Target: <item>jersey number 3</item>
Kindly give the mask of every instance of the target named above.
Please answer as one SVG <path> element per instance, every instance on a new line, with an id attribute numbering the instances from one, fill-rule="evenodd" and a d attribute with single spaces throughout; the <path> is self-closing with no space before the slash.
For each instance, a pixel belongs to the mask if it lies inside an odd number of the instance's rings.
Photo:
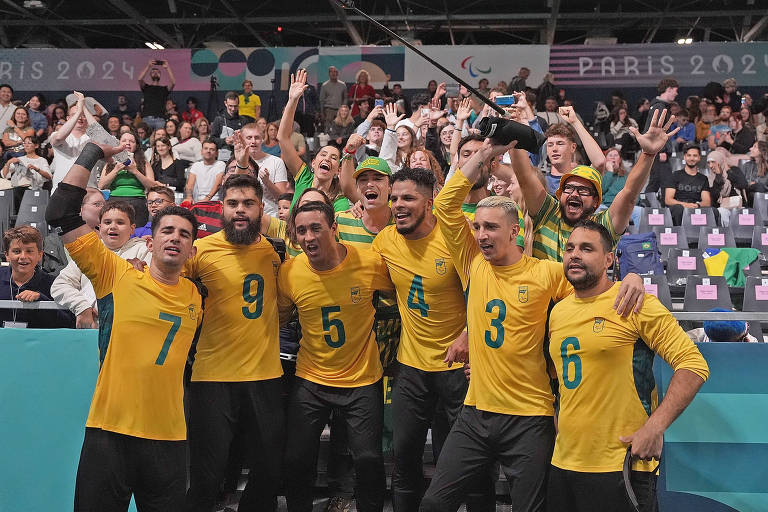
<path id="1" fill-rule="evenodd" d="M 263 309 L 264 281 L 263 277 L 258 274 L 250 274 L 245 277 L 243 284 L 243 298 L 249 305 L 242 307 L 242 312 L 245 317 L 249 319 L 257 319 L 261 316 Z M 256 293 L 252 295 L 252 283 L 256 282 Z"/>
<path id="2" fill-rule="evenodd" d="M 495 336 L 490 330 L 486 330 L 484 338 L 487 346 L 496 349 L 502 346 L 505 336 L 505 330 L 503 324 L 506 317 L 506 305 L 504 301 L 500 299 L 492 299 L 487 304 L 485 309 L 487 313 L 494 313 L 494 310 L 497 310 L 497 316 L 489 322 L 491 326 L 495 331 Z"/>
<path id="3" fill-rule="evenodd" d="M 573 351 L 579 350 L 580 346 L 579 339 L 575 337 L 566 337 L 561 344 L 561 351 L 563 382 L 564 386 L 568 389 L 575 389 L 580 383 L 582 379 L 582 363 L 580 357 L 575 354 L 568 355 L 568 348 L 572 347 Z M 573 374 L 570 373 L 571 364 L 573 367 Z"/>

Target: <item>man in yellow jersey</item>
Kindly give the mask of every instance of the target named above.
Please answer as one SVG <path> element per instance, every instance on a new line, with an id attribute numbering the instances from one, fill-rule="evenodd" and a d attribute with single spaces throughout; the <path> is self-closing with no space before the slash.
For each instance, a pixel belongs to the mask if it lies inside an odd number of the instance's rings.
<path id="1" fill-rule="evenodd" d="M 152 238 L 146 242 L 152 254 L 152 263 L 146 271 L 139 271 L 105 246 L 94 231 L 84 223 L 79 213 L 91 170 L 98 160 L 110 157 L 123 149 L 88 143 L 51 198 L 46 214 L 47 222 L 58 229 L 70 255 L 93 285 L 99 308 L 100 369 L 89 413 L 76 481 L 74 511 L 127 511 L 132 493 L 140 511 L 159 511 L 182 510 L 186 485 L 186 430 L 183 402 L 183 374 L 189 351 L 203 316 L 202 297 L 195 284 L 180 277 L 184 264 L 194 254 L 197 223 L 190 211 L 174 206 L 166 207 L 154 217 Z"/>
<path id="2" fill-rule="evenodd" d="M 355 495 L 360 512 L 382 512 L 385 484 L 382 449 L 383 400 L 381 382 L 382 370 L 373 329 L 375 311 L 372 302 L 374 292 L 393 289 L 386 267 L 380 256 L 372 251 L 337 242 L 333 208 L 325 203 L 309 202 L 297 208 L 295 215 L 296 236 L 304 252 L 281 266 L 278 282 L 278 302 L 281 320 L 287 319 L 295 306 L 303 332 L 297 359 L 294 387 L 289 400 L 287 424 L 292 428 L 285 455 L 286 497 L 289 512 L 312 511 L 312 493 L 320 434 L 332 410 L 337 410 L 346 421 L 356 476 Z"/>
<path id="3" fill-rule="evenodd" d="M 649 175 L 656 154 L 664 148 L 668 139 L 676 134 L 679 128 L 666 133 L 674 119 L 674 115 L 664 124 L 666 109 L 660 116 L 655 111 L 647 133 L 641 134 L 634 128 L 630 128 L 642 151 L 628 177 L 624 188 L 618 193 L 608 209 L 595 214 L 602 200 L 602 175 L 597 169 L 581 164 L 562 176 L 559 187 L 554 196 L 548 194 L 546 189 L 536 175 L 540 172 L 531 166 L 527 151 L 511 150 L 512 167 L 517 178 L 526 204 L 533 221 L 534 236 L 533 241 L 533 257 L 562 261 L 564 247 L 575 223 L 587 219 L 594 220 L 608 229 L 615 244 L 627 228 L 633 209 Z"/>
<path id="4" fill-rule="evenodd" d="M 545 318 L 550 301 L 562 299 L 572 291 L 558 263 L 526 257 L 517 243 L 519 229 L 517 205 L 509 198 L 496 196 L 479 201 L 472 230 L 462 214 L 461 204 L 475 181 L 489 171 L 489 160 L 514 147 L 515 141 L 506 147 L 495 146 L 487 139 L 446 184 L 435 200 L 435 215 L 459 277 L 467 286 L 467 324 L 472 375 L 464 405 L 447 438 L 432 481 L 422 501 L 420 511 L 455 511 L 475 474 L 498 460 L 510 484 L 513 511 L 540 511 L 544 508 L 545 481 L 554 442 L 553 401 L 544 353 Z M 635 276 L 636 291 L 642 289 L 642 281 Z"/>
<path id="5" fill-rule="evenodd" d="M 392 392 L 394 439 L 394 469 L 392 479 L 393 507 L 396 512 L 417 511 L 423 492 L 422 457 L 427 431 L 432 424 L 433 453 L 437 460 L 450 427 L 458 414 L 466 395 L 467 383 L 461 365 L 451 368 L 452 362 L 465 362 L 467 357 L 467 337 L 463 333 L 466 323 L 463 287 L 432 211 L 435 176 L 430 170 L 403 168 L 393 178 L 391 205 L 396 224 L 380 231 L 371 248 L 383 256 L 396 290 L 398 307 L 401 313 L 402 327 L 397 357 L 398 369 Z M 495 507 L 493 492 L 488 491 L 486 497 L 491 507 Z"/>
<path id="6" fill-rule="evenodd" d="M 224 181 L 221 189 L 222 205 L 222 230 L 195 242 L 197 253 L 184 268 L 189 278 L 199 278 L 209 291 L 208 307 L 196 351 L 189 393 L 190 486 L 187 501 L 187 511 L 210 512 L 215 504 L 220 484 L 224 477 L 232 440 L 239 431 L 246 432 L 244 440 L 252 456 L 246 458 L 250 470 L 248 482 L 240 500 L 239 510 L 260 511 L 271 509 L 280 483 L 284 425 L 284 408 L 282 402 L 282 368 L 279 355 L 279 325 L 277 305 L 277 275 L 281 261 L 270 242 L 259 233 L 262 214 L 262 186 L 253 175 L 233 175 Z"/>
<path id="7" fill-rule="evenodd" d="M 705 360 L 675 319 L 654 296 L 647 295 L 642 311 L 621 317 L 612 308 L 619 285 L 607 279 L 606 272 L 613 264 L 612 240 L 606 227 L 591 221 L 584 221 L 576 225 L 565 247 L 563 267 L 576 292 L 557 304 L 551 312 L 549 352 L 555 364 L 559 383 L 560 405 L 558 416 L 558 430 L 549 478 L 547 506 L 551 512 L 634 511 L 621 473 L 628 445 L 637 460 L 633 461 L 630 481 L 641 511 L 656 511 L 655 464 L 648 461 L 661 457 L 664 431 L 689 404 L 710 373 Z M 652 367 L 655 353 L 659 354 L 675 371 L 664 399 L 658 407 Z"/>

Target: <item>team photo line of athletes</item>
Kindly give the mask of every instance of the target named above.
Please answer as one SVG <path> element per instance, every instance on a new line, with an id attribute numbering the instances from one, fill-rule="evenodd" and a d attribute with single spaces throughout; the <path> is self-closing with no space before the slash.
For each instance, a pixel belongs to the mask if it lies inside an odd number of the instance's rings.
<path id="1" fill-rule="evenodd" d="M 285 220 L 264 213 L 265 195 L 271 192 L 250 153 L 262 143 L 256 124 L 247 124 L 231 135 L 235 163 L 220 181 L 222 230 L 198 240 L 198 219 L 159 187 L 150 189 L 151 231 L 144 244 L 151 259 L 148 265 L 119 256 L 85 216 L 93 169 L 126 148 L 88 142 L 52 194 L 46 213 L 79 270 L 92 284 L 98 304 L 100 370 L 88 417 L 76 480 L 75 511 L 125 511 L 132 495 L 140 511 L 213 511 L 236 438 L 244 433 L 249 473 L 238 511 L 275 510 L 278 495 L 285 496 L 289 511 L 312 511 L 320 435 L 330 422 L 350 452 L 357 511 L 382 511 L 387 493 L 382 442 L 384 408 L 381 355 L 375 325 L 378 303 L 396 302 L 401 324 L 392 395 L 394 465 L 390 495 L 394 511 L 454 511 L 465 502 L 471 511 L 495 510 L 495 481 L 500 469 L 508 482 L 512 511 L 648 511 L 656 509 L 655 485 L 665 429 L 679 416 L 708 377 L 708 367 L 697 348 L 671 315 L 633 273 L 618 283 L 608 279 L 615 243 L 624 231 L 656 157 L 676 131 L 666 110 L 653 110 L 646 132 L 629 128 L 640 153 L 624 185 L 608 208 L 600 211 L 602 174 L 598 168 L 574 163 L 574 131 L 587 149 L 596 144 L 569 106 L 559 111 L 565 123 L 550 127 L 546 145 L 565 172 L 554 195 L 549 194 L 529 151 L 471 133 L 463 137 L 457 121 L 452 172 L 444 177 L 429 164 L 404 163 L 395 173 L 385 159 L 366 154 L 366 138 L 354 133 L 340 146 L 323 146 L 307 165 L 289 139 L 297 107 L 307 87 L 304 69 L 291 78 L 288 100 L 277 134 L 282 158 L 296 185 Z M 136 224 L 131 202 L 113 201 L 100 208 L 99 222 Z M 658 404 L 651 366 L 656 353 L 675 370 L 664 400 Z M 376 106 L 373 123 L 382 124 L 386 145 L 403 117 L 392 105 Z M 294 373 L 288 381 L 280 354 L 280 338 L 293 335 L 299 344 Z M 421 458 L 430 426 L 436 458 L 436 471 L 426 486 Z M 527 129 L 532 114 L 521 92 L 505 116 Z M 489 190 L 489 179 L 520 185 L 521 202 Z M 628 449 L 632 458 L 629 484 L 621 474 Z M 467 99 L 456 117 L 466 120 Z M 85 96 L 74 93 L 81 111 Z"/>

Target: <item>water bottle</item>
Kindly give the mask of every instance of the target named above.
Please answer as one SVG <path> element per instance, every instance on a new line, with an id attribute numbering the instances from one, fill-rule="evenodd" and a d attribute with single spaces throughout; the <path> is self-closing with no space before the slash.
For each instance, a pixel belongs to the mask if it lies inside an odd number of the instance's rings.
<path id="1" fill-rule="evenodd" d="M 110 146 L 117 146 L 119 143 L 118 139 L 112 135 L 103 127 L 98 123 L 92 123 L 87 127 L 86 132 L 92 142 L 104 144 Z M 132 162 L 132 155 L 126 150 L 124 150 L 112 157 L 115 163 L 122 163 L 127 167 Z"/>

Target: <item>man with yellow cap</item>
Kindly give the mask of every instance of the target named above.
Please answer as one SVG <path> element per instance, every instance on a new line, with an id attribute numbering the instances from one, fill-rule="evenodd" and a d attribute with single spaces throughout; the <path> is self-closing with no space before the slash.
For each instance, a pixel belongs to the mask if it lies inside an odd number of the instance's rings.
<path id="1" fill-rule="evenodd" d="M 655 112 L 646 134 L 640 134 L 637 129 L 629 128 L 643 151 L 628 177 L 624 188 L 619 192 L 609 208 L 599 213 L 595 213 L 602 200 L 602 175 L 594 168 L 584 165 L 579 165 L 563 176 L 554 197 L 548 193 L 535 174 L 539 171 L 532 167 L 526 151 L 514 149 L 510 152 L 514 171 L 520 185 L 525 202 L 533 219 L 533 257 L 562 261 L 564 248 L 574 226 L 580 221 L 590 219 L 606 227 L 615 243 L 627 228 L 634 206 L 647 179 L 656 154 L 663 149 L 666 143 L 679 129 L 666 133 L 674 119 L 674 115 L 665 123 L 666 110 L 660 115 Z"/>

